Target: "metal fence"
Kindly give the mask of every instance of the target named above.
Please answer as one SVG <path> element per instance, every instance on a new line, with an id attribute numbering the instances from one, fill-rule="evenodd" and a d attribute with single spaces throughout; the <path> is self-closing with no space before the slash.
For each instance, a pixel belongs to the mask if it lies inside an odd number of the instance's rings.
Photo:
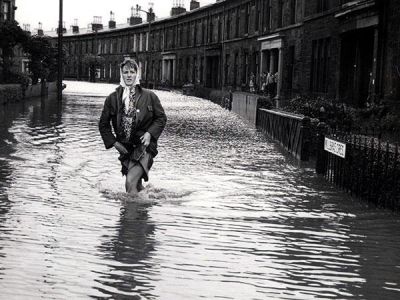
<path id="1" fill-rule="evenodd" d="M 399 146 L 387 142 L 383 143 L 378 137 L 370 137 L 360 134 L 351 134 L 337 131 L 327 132 L 324 128 L 320 128 L 319 136 L 318 152 L 316 164 L 316 169 L 317 173 L 322 174 L 331 182 L 342 188 L 346 191 L 354 195 L 374 203 L 379 206 L 395 209 L 400 209 L 400 163 Z M 341 144 L 345 145 L 345 154 L 344 158 L 339 156 L 338 153 L 334 154 L 337 149 L 329 149 L 326 137 Z"/>
<path id="2" fill-rule="evenodd" d="M 256 125 L 258 129 L 279 143 L 290 153 L 294 156 L 303 161 L 307 161 L 309 159 L 310 149 L 310 119 L 307 117 L 265 109 L 258 109 L 257 112 Z"/>

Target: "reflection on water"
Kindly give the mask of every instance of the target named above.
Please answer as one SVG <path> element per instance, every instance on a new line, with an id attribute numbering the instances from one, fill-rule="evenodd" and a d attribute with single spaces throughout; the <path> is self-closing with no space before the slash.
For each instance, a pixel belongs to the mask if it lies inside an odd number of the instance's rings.
<path id="1" fill-rule="evenodd" d="M 138 197 L 132 198 L 123 193 L 124 187 L 115 150 L 105 151 L 97 130 L 97 124 L 104 98 L 115 86 L 69 82 L 63 103 L 40 99 L 0 108 L 0 298 L 33 299 L 37 298 L 68 299 L 92 298 L 99 299 L 353 299 L 396 299 L 400 298 L 399 214 L 371 207 L 338 191 L 316 176 L 310 168 L 297 166 L 296 162 L 285 156 L 276 146 L 232 114 L 207 101 L 166 92 L 158 92 L 169 118 L 168 125 L 160 141 L 160 151 L 150 175 L 150 183 Z"/>
<path id="2" fill-rule="evenodd" d="M 154 250 L 155 241 L 154 237 L 155 225 L 148 221 L 148 211 L 152 205 L 128 201 L 122 204 L 120 220 L 116 228 L 116 232 L 115 236 L 104 236 L 104 243 L 99 247 L 99 251 L 105 254 L 101 257 L 107 262 L 108 270 L 102 274 L 98 280 L 101 284 L 100 291 L 113 299 L 118 299 L 123 296 L 128 296 L 132 299 L 141 299 L 140 295 L 150 298 L 153 286 L 146 275 L 152 272 L 152 264 L 145 262 Z"/>

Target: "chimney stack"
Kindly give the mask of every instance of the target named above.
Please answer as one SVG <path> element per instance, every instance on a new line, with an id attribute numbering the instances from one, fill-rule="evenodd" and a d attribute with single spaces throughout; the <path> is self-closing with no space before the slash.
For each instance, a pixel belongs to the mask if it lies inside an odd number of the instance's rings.
<path id="1" fill-rule="evenodd" d="M 186 8 L 184 6 L 184 1 L 182 0 L 173 0 L 173 6 L 171 10 L 171 16 L 174 16 L 182 14 L 186 12 Z"/>
<path id="2" fill-rule="evenodd" d="M 23 30 L 29 35 L 31 35 L 30 28 L 30 24 L 23 24 Z"/>
<path id="3" fill-rule="evenodd" d="M 72 30 L 73 34 L 78 34 L 79 32 L 78 19 L 74 19 L 74 25 L 70 26 L 72 27 Z"/>
<path id="4" fill-rule="evenodd" d="M 94 16 L 92 26 L 92 31 L 96 31 L 96 32 L 100 30 L 103 30 L 102 17 L 100 16 Z"/>
<path id="5" fill-rule="evenodd" d="M 140 15 L 140 8 L 137 4 L 136 9 L 133 7 L 131 7 L 131 16 L 132 17 L 128 18 L 128 21 L 131 26 L 136 25 L 142 23 L 142 19 Z"/>
<path id="6" fill-rule="evenodd" d="M 192 0 L 190 3 L 190 11 L 191 11 L 200 7 L 200 5 L 199 1 Z"/>
<path id="7" fill-rule="evenodd" d="M 38 26 L 37 35 L 39 36 L 43 36 L 44 34 L 42 27 L 42 23 L 40 22 L 39 21 Z"/>
<path id="8" fill-rule="evenodd" d="M 111 10 L 110 12 L 109 28 L 110 29 L 114 29 L 116 28 L 115 15 Z"/>

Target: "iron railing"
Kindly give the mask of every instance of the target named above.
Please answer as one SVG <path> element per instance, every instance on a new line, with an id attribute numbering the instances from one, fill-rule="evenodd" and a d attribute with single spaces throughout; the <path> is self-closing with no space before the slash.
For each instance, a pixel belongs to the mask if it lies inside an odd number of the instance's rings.
<path id="1" fill-rule="evenodd" d="M 360 134 L 337 132 L 339 131 L 326 132 L 325 128 L 320 128 L 317 160 L 316 163 L 316 169 L 317 173 L 322 174 L 332 183 L 340 187 L 351 194 L 367 200 L 374 203 L 379 206 L 395 209 L 400 209 L 400 162 L 399 145 L 387 142 L 383 142 L 377 137 L 372 137 Z M 324 150 L 324 143 L 325 137 L 335 140 L 346 145 L 346 150 L 345 157 L 343 158 Z"/>
<path id="2" fill-rule="evenodd" d="M 279 111 L 264 109 L 257 109 L 257 119 L 256 124 L 257 128 L 280 144 L 290 153 L 297 158 L 303 161 L 308 161 L 310 152 L 310 119 L 307 117 L 286 113 Z"/>

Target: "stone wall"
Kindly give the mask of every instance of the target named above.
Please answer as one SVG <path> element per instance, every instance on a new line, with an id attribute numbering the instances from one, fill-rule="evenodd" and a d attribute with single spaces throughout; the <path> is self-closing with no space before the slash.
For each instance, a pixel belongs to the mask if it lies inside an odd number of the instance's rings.
<path id="1" fill-rule="evenodd" d="M 0 84 L 0 105 L 16 102 L 26 99 L 36 97 L 46 96 L 49 94 L 57 92 L 57 82 L 47 82 L 46 85 L 45 90 L 42 91 L 42 87 L 40 84 L 28 86 L 24 92 L 20 84 Z"/>
<path id="2" fill-rule="evenodd" d="M 251 125 L 256 126 L 257 117 L 258 101 L 261 96 L 253 94 L 247 93 L 236 92 L 232 94 L 232 111 L 250 123 Z"/>

